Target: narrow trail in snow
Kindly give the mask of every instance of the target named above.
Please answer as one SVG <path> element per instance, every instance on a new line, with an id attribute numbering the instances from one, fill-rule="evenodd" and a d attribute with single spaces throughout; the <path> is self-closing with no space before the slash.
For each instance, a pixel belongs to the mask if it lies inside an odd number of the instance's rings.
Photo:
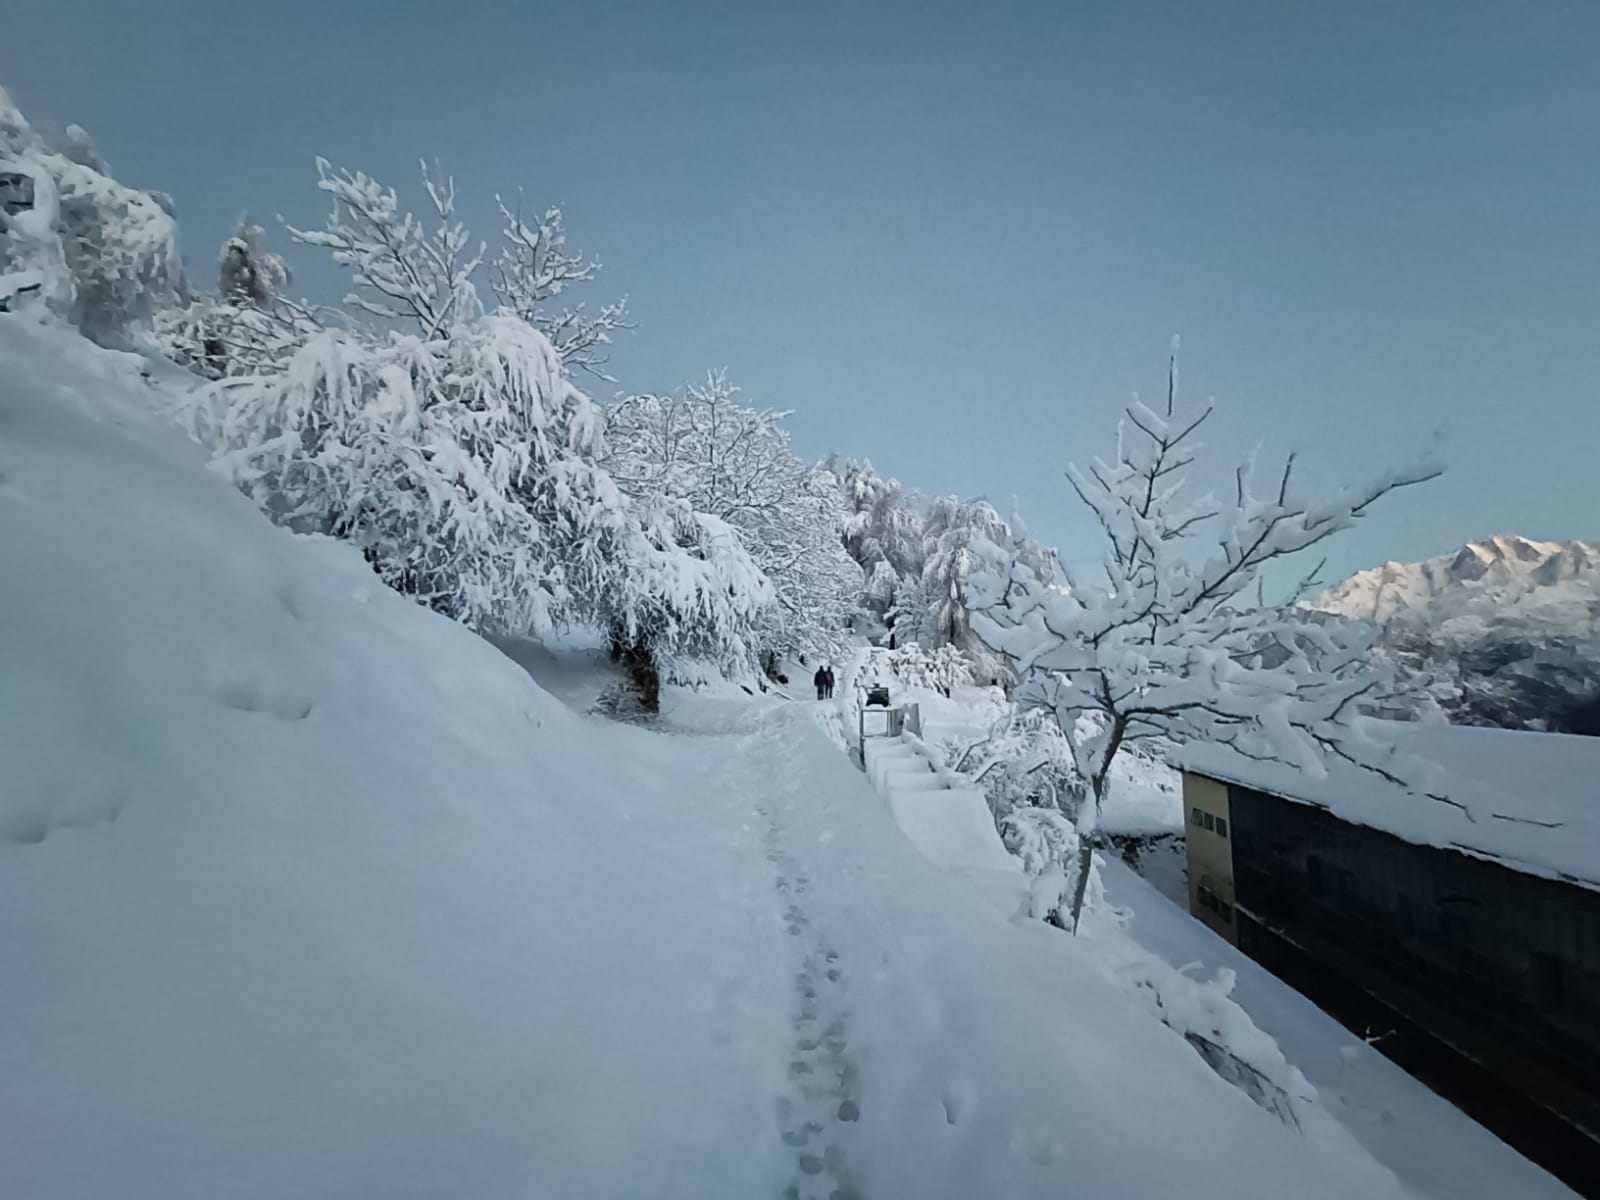
<path id="1" fill-rule="evenodd" d="M 791 1019 L 792 1040 L 788 1065 L 788 1093 L 778 1101 L 782 1139 L 794 1156 L 795 1175 L 781 1193 L 785 1200 L 864 1200 L 864 1193 L 851 1183 L 849 1149 L 860 1114 L 859 1069 L 851 1050 L 849 1012 L 844 1000 L 845 963 L 832 941 L 813 921 L 808 896 L 812 879 L 786 845 L 785 830 L 774 806 L 757 801 L 767 859 L 775 871 L 774 883 L 794 974 L 795 1003 Z"/>

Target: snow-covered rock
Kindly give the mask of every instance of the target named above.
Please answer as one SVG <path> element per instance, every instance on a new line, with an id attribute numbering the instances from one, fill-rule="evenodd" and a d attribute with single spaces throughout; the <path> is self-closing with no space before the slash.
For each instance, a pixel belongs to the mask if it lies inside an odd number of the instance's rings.
<path id="1" fill-rule="evenodd" d="M 1306 601 L 1307 608 L 1373 622 L 1380 647 L 1404 673 L 1431 678 L 1430 703 L 1455 723 L 1596 732 L 1593 707 L 1600 694 L 1600 544 L 1580 541 L 1545 542 L 1509 534 L 1472 542 L 1453 553 L 1415 563 L 1390 563 L 1362 572 Z"/>

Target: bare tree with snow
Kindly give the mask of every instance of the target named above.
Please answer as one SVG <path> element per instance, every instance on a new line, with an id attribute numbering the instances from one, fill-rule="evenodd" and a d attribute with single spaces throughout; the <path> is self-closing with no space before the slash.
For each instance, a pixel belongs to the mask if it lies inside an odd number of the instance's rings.
<path id="1" fill-rule="evenodd" d="M 1314 502 L 1298 493 L 1292 453 L 1259 491 L 1253 461 L 1238 468 L 1230 499 L 1185 499 L 1182 474 L 1197 458 L 1196 434 L 1212 412 L 1209 404 L 1190 416 L 1179 411 L 1175 340 L 1164 411 L 1157 413 L 1136 400 L 1127 410 L 1114 461 L 1069 468 L 1068 479 L 1105 531 L 1105 582 L 1067 572 L 1067 590 L 1050 587 L 1012 554 L 994 547 L 992 571 L 974 584 L 973 628 L 990 646 L 1014 658 L 1025 679 L 1018 700 L 1050 711 L 1070 741 L 1078 772 L 1089 784 L 1092 800 L 1078 808 L 1076 867 L 1069 884 L 1071 928 L 1081 917 L 1111 765 L 1121 751 L 1137 743 L 1218 742 L 1249 758 L 1283 761 L 1320 778 L 1326 760 L 1339 759 L 1392 779 L 1414 768 L 1376 734 L 1362 710 L 1381 701 L 1390 682 L 1368 667 L 1369 631 L 1355 622 L 1307 620 L 1290 606 L 1265 607 L 1248 603 L 1263 568 L 1308 550 L 1360 519 L 1385 495 L 1438 474 L 1427 462 L 1387 471 Z"/>
<path id="2" fill-rule="evenodd" d="M 627 318 L 626 299 L 601 305 L 597 310 L 586 311 L 582 305 L 567 307 L 562 299 L 571 287 L 594 280 L 600 268 L 599 262 L 567 249 L 562 211 L 552 206 L 536 217 L 526 211 L 520 198 L 514 210 L 496 196 L 504 222 L 501 247 L 493 262 L 492 285 L 502 304 L 547 335 L 568 367 L 582 369 L 609 383 L 614 381 L 606 372 L 607 349 L 615 332 L 632 328 Z"/>

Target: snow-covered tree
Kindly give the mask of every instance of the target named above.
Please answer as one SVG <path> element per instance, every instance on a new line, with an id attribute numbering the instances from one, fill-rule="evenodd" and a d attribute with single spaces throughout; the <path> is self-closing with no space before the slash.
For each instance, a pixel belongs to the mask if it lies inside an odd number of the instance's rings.
<path id="1" fill-rule="evenodd" d="M 472 279 L 487 250 L 481 242 L 474 248 L 470 234 L 456 214 L 454 180 L 437 181 L 425 162 L 421 164 L 423 181 L 437 223 L 430 231 L 427 221 L 402 210 L 396 193 L 362 172 L 334 168 L 325 158 L 317 158 L 318 188 L 333 199 L 333 208 L 322 230 L 288 229 L 295 241 L 329 250 L 336 263 L 350 271 L 356 290 L 346 295 L 345 304 L 392 325 L 408 327 L 425 341 L 447 331 L 452 323 L 468 323 L 483 312 Z"/>
<path id="2" fill-rule="evenodd" d="M 226 367 L 197 431 L 220 450 L 241 483 L 281 520 L 354 541 L 391 586 L 475 627 L 539 634 L 575 621 L 608 629 L 640 679 L 680 673 L 690 659 L 729 670 L 749 664 L 755 629 L 772 599 L 767 583 L 728 524 L 667 494 L 627 498 L 604 469 L 603 415 L 572 382 L 559 349 L 522 314 L 506 306 L 485 314 L 475 282 L 486 253 L 457 217 L 454 184 L 423 167 L 430 214 L 422 219 L 404 210 L 395 192 L 370 177 L 318 160 L 319 186 L 334 202 L 323 229 L 290 231 L 296 241 L 328 250 L 355 284 L 336 323 L 277 294 L 286 272 L 261 246 L 259 231 L 244 223 L 221 251 L 219 293 L 207 315 L 225 349 Z M 240 329 L 268 339 L 257 345 L 239 337 Z"/>
<path id="3" fill-rule="evenodd" d="M 691 683 L 703 667 L 734 676 L 753 667 L 756 640 L 773 602 L 771 585 L 745 548 L 737 532 L 720 518 L 696 511 L 680 498 L 659 497 L 640 500 L 629 510 L 631 519 L 615 535 L 607 558 L 612 577 L 597 582 L 586 617 L 608 633 L 614 655 L 628 664 L 646 709 L 653 710 L 660 677 Z"/>
<path id="4" fill-rule="evenodd" d="M 155 329 L 157 342 L 167 356 L 213 381 L 228 376 L 271 374 L 285 369 L 296 352 L 327 326 L 318 310 L 284 296 L 280 290 L 291 278 L 285 259 L 265 249 L 263 229 L 242 216 L 218 252 L 218 292 L 193 296 L 187 305 L 166 309 L 158 317 Z"/>
<path id="5" fill-rule="evenodd" d="M 918 621 L 917 611 L 924 560 L 924 519 L 917 507 L 903 492 L 899 481 L 882 477 L 867 461 L 850 461 L 833 468 L 844 496 L 848 514 L 843 539 L 845 547 L 864 575 L 860 604 L 883 628 L 896 645 L 914 636 Z"/>
<path id="6" fill-rule="evenodd" d="M 924 562 L 914 613 L 915 633 L 928 646 L 954 646 L 969 658 L 980 680 L 1015 681 L 1010 663 L 975 636 L 970 622 L 972 576 L 985 570 L 987 549 L 992 546 L 1007 547 L 1014 562 L 1048 584 L 1055 580 L 1055 552 L 1027 538 L 1014 536 L 1008 524 L 989 502 L 948 496 L 934 500 L 924 526 Z"/>
<path id="7" fill-rule="evenodd" d="M 219 251 L 218 261 L 220 294 L 225 298 L 265 309 L 278 301 L 281 289 L 291 278 L 289 268 L 282 256 L 266 250 L 263 245 L 264 233 L 263 228 L 242 215 Z"/>
<path id="8" fill-rule="evenodd" d="M 594 462 L 601 422 L 589 399 L 570 384 L 549 341 L 514 316 L 492 315 L 457 324 L 432 337 L 394 333 L 374 342 L 334 330 L 315 335 L 281 374 L 227 381 L 213 439 L 241 484 L 277 517 L 297 527 L 325 531 L 358 544 L 388 584 L 472 626 L 543 633 L 570 617 L 587 599 L 573 596 L 568 566 L 600 554 L 599 544 L 622 524 L 622 498 Z"/>
<path id="9" fill-rule="evenodd" d="M 322 231 L 291 230 L 299 241 L 328 249 L 357 284 L 347 303 L 384 323 L 381 328 L 317 331 L 282 369 L 223 382 L 208 433 L 247 488 L 282 520 L 353 540 L 390 585 L 474 626 L 541 632 L 587 611 L 596 601 L 588 589 L 610 568 L 608 549 L 626 541 L 625 501 L 596 462 L 602 442 L 600 413 L 572 383 L 550 341 L 511 312 L 483 313 L 471 279 L 482 256 L 455 215 L 454 187 L 423 170 L 433 227 L 402 209 L 394 192 L 361 173 L 338 170 L 319 159 L 319 187 L 334 198 L 333 209 Z M 237 264 L 239 246 L 224 246 L 223 270 Z M 236 309 L 261 311 L 235 294 Z M 265 281 L 258 252 L 254 282 Z"/>
<path id="10" fill-rule="evenodd" d="M 673 497 L 735 529 L 757 566 L 771 581 L 774 600 L 758 635 L 763 655 L 837 656 L 844 644 L 847 623 L 860 586 L 860 574 L 841 544 L 844 514 L 834 479 L 825 469 L 798 459 L 791 450 L 783 413 L 740 405 L 725 375 L 718 373 L 673 395 L 637 395 L 620 400 L 607 413 L 607 468 L 625 493 L 637 498 Z"/>
<path id="11" fill-rule="evenodd" d="M 1179 413 L 1175 342 L 1164 412 L 1136 402 L 1129 407 L 1114 461 L 1069 468 L 1068 479 L 1104 529 L 1108 548 L 1104 583 L 1068 572 L 1066 591 L 1049 586 L 1005 549 L 990 548 L 991 571 L 974 582 L 974 630 L 991 646 L 1017 661 L 1025 679 L 1018 700 L 1050 711 L 1071 743 L 1077 771 L 1088 782 L 1092 801 L 1079 806 L 1077 859 L 1069 910 L 1074 929 L 1081 914 L 1110 767 L 1123 748 L 1141 742 L 1226 744 L 1242 755 L 1285 762 L 1320 777 L 1331 758 L 1395 779 L 1415 769 L 1373 733 L 1362 709 L 1381 700 L 1389 682 L 1368 668 L 1369 631 L 1353 622 L 1307 620 L 1292 609 L 1250 605 L 1249 595 L 1264 566 L 1303 552 L 1362 518 L 1384 495 L 1438 474 L 1426 463 L 1390 470 L 1315 502 L 1298 493 L 1292 453 L 1264 492 L 1257 492 L 1253 462 L 1238 468 L 1231 500 L 1186 499 L 1181 474 L 1196 458 L 1195 434 L 1211 412 L 1209 405 L 1192 416 Z"/>
<path id="12" fill-rule="evenodd" d="M 978 552 L 986 545 L 1009 545 L 1011 532 L 997 511 L 986 500 L 962 500 L 954 496 L 937 497 L 930 507 L 925 526 L 924 563 L 921 581 L 921 612 L 920 639 L 928 646 L 952 645 L 965 651 L 974 645 L 969 619 L 971 576 L 983 566 Z"/>
<path id="13" fill-rule="evenodd" d="M 629 328 L 625 299 L 605 304 L 593 312 L 557 304 L 571 286 L 592 281 L 600 269 L 599 262 L 566 250 L 562 211 L 551 206 L 536 218 L 526 213 L 520 199 L 514 210 L 496 197 L 504 221 L 502 245 L 493 263 L 492 285 L 502 304 L 545 333 L 569 367 L 582 369 L 610 383 L 613 379 L 604 370 L 613 333 Z"/>
<path id="14" fill-rule="evenodd" d="M 15 212 L 0 211 L 0 276 L 28 276 L 28 282 L 52 307 L 96 341 L 121 347 L 139 339 L 162 308 L 178 303 L 186 287 L 170 199 L 163 194 L 129 188 L 115 180 L 81 128 L 70 127 L 63 149 L 49 148 L 0 89 L 0 175 L 26 180 L 27 200 L 14 199 Z"/>

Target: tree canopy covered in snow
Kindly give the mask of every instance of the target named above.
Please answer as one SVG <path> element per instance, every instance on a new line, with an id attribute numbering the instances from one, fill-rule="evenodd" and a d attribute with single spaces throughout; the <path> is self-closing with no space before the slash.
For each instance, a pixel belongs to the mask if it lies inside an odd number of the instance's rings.
<path id="1" fill-rule="evenodd" d="M 624 492 L 639 500 L 668 496 L 731 527 L 770 582 L 774 604 L 759 623 L 760 652 L 772 656 L 839 657 L 846 641 L 848 622 L 860 590 L 860 572 L 842 546 L 845 512 L 835 479 L 824 467 L 801 460 L 792 452 L 782 413 L 742 405 L 724 373 L 713 373 L 703 382 L 669 395 L 646 394 L 626 397 L 608 409 L 606 466 Z"/>
<path id="2" fill-rule="evenodd" d="M 849 510 L 844 534 L 844 545 L 864 575 L 862 606 L 887 630 L 893 632 L 904 615 L 913 614 L 908 630 L 913 638 L 919 621 L 915 616 L 925 556 L 923 515 L 912 497 L 906 497 L 898 480 L 882 477 L 868 461 L 851 461 L 834 466 Z"/>
<path id="3" fill-rule="evenodd" d="M 62 146 L 49 147 L 0 88 L 0 176 L 26 181 L 12 186 L 29 194 L 0 207 L 0 278 L 9 281 L 3 295 L 29 287 L 55 311 L 93 339 L 110 346 L 131 345 L 165 307 L 177 304 L 186 287 L 170 198 L 161 193 L 130 188 L 116 181 L 80 126 L 68 126 Z"/>
<path id="4" fill-rule="evenodd" d="M 1279 608 L 1249 603 L 1263 566 L 1308 550 L 1363 517 L 1384 495 L 1439 473 L 1427 462 L 1381 472 L 1319 501 L 1303 496 L 1295 485 L 1292 453 L 1262 489 L 1252 462 L 1237 468 L 1232 498 L 1186 497 L 1182 474 L 1200 450 L 1194 436 L 1212 412 L 1209 405 L 1192 414 L 1179 410 L 1175 343 L 1166 403 L 1159 413 L 1136 401 L 1128 408 L 1113 460 L 1069 467 L 1068 478 L 1103 529 L 1107 545 L 1104 580 L 1068 571 L 1066 590 L 1049 586 L 1011 551 L 990 547 L 991 568 L 975 585 L 974 631 L 995 649 L 1014 658 L 1025 677 L 1019 700 L 1051 711 L 1071 743 L 1076 764 L 1095 800 L 1078 811 L 1079 861 L 1071 909 L 1074 926 L 1082 907 L 1099 813 L 1111 764 L 1123 747 L 1140 742 L 1219 742 L 1248 757 L 1281 760 L 1319 777 L 1325 758 L 1340 759 L 1389 777 L 1414 769 L 1372 733 L 1362 711 L 1383 701 L 1391 682 L 1369 665 L 1370 630 L 1355 621 L 1310 621 L 1290 604 Z"/>
<path id="5" fill-rule="evenodd" d="M 568 367 L 582 369 L 605 381 L 613 381 L 604 370 L 613 333 L 630 327 L 625 300 L 607 303 L 592 312 L 566 305 L 564 299 L 569 288 L 593 280 L 601 267 L 598 262 L 567 249 L 562 211 L 554 206 L 535 216 L 527 212 L 520 196 L 514 209 L 495 197 L 504 222 L 501 246 L 493 262 L 492 285 L 501 304 L 547 335 Z"/>

